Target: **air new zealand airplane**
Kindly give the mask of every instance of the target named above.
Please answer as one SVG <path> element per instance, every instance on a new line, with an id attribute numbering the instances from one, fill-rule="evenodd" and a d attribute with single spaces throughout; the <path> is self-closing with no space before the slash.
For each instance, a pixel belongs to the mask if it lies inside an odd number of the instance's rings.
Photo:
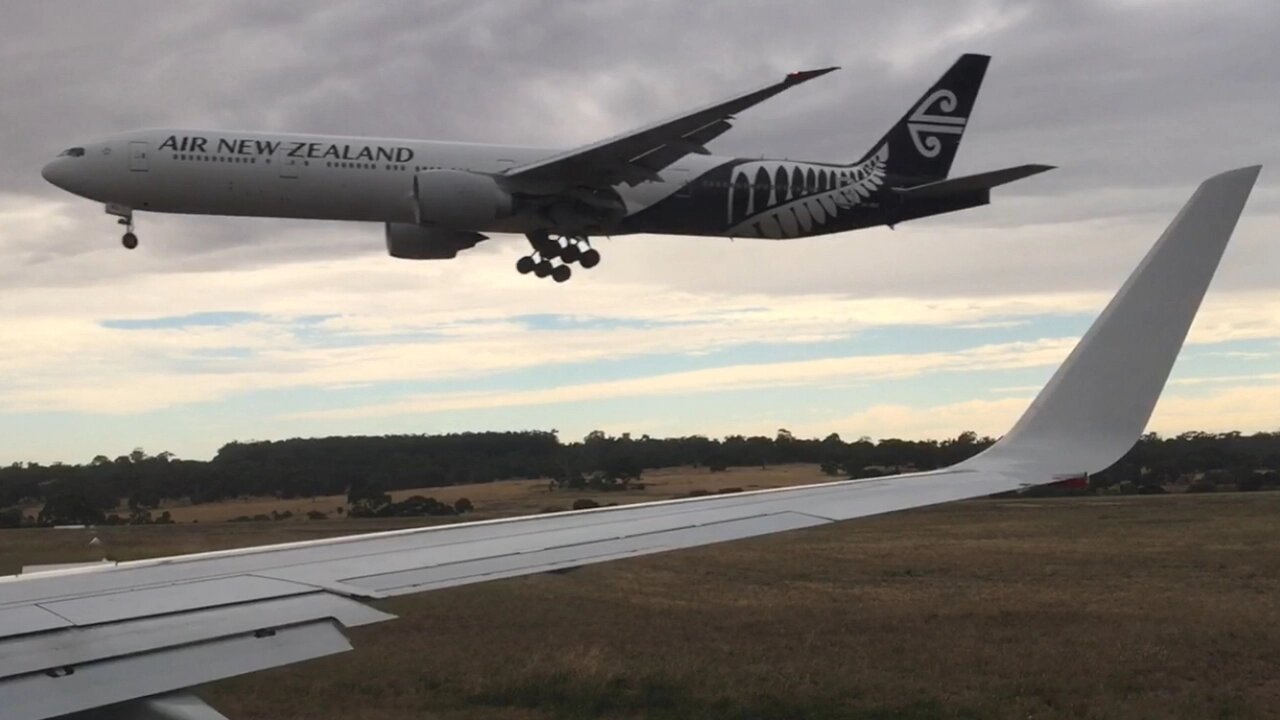
<path id="1" fill-rule="evenodd" d="M 122 242 L 130 250 L 139 244 L 133 225 L 135 211 L 384 222 L 387 251 L 396 258 L 448 259 L 486 239 L 485 233 L 525 233 L 533 250 L 516 264 L 519 272 L 566 281 L 574 264 L 591 269 L 601 260 L 589 237 L 641 233 L 777 239 L 791 239 L 896 223 L 987 204 L 993 187 L 1051 169 L 1045 165 L 1025 165 L 956 178 L 947 177 L 990 58 L 970 53 L 961 57 L 862 158 L 851 164 L 720 157 L 710 154 L 705 144 L 730 129 L 735 114 L 836 68 L 790 73 L 780 82 L 586 146 L 566 151 L 486 144 L 244 132 L 156 129 L 132 132 L 67 149 L 43 169 L 44 178 L 63 189 L 101 203 L 127 227 Z"/>

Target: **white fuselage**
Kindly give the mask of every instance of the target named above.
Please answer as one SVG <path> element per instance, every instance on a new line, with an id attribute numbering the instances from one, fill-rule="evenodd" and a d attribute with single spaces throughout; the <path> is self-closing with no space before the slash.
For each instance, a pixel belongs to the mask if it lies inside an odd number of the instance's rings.
<path id="1" fill-rule="evenodd" d="M 493 175 L 555 154 L 555 150 L 510 146 L 394 139 L 241 132 L 153 129 L 120 135 L 69 150 L 44 167 L 43 176 L 58 187 L 90 199 L 136 211 L 402 223 L 418 223 L 413 176 L 426 170 L 455 169 Z M 694 155 L 660 173 L 661 181 L 616 186 L 630 215 L 674 193 L 700 173 L 729 159 Z M 518 216 L 497 220 L 492 227 L 468 228 L 480 231 L 527 232 L 527 219 Z"/>

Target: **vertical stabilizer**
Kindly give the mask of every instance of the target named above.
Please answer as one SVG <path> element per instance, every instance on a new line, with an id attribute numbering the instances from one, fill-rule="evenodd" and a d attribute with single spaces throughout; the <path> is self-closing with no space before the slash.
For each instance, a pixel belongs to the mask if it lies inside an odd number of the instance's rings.
<path id="1" fill-rule="evenodd" d="M 912 184 L 941 180 L 947 177 L 961 140 L 990 59 L 989 55 L 965 54 L 922 96 L 902 118 L 858 163 L 879 155 L 885 161 L 887 175 L 906 179 Z"/>

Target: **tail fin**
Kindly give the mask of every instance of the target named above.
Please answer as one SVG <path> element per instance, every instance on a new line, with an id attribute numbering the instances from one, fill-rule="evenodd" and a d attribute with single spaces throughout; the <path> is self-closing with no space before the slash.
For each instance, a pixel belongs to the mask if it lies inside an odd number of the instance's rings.
<path id="1" fill-rule="evenodd" d="M 887 175 L 908 178 L 913 184 L 945 179 L 949 172 L 991 57 L 984 55 L 966 54 L 961 56 L 903 117 L 857 164 L 877 156 L 884 164 Z"/>

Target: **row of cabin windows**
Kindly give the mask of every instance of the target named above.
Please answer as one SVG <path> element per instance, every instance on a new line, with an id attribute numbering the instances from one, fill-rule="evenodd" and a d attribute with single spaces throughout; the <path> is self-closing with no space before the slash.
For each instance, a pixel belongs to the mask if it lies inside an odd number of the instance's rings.
<path id="1" fill-rule="evenodd" d="M 245 164 L 256 164 L 257 158 L 250 157 L 182 154 L 174 154 L 173 158 L 180 161 L 195 162 L 215 162 Z M 374 170 L 379 169 L 379 165 L 375 163 L 331 162 L 326 162 L 326 167 L 346 169 L 365 169 Z M 386 171 L 405 171 L 409 169 L 408 165 L 392 164 L 385 164 L 380 167 Z M 413 166 L 414 173 L 426 170 L 441 169 L 437 166 Z M 305 159 L 301 165 L 309 167 L 310 163 Z M 265 164 L 270 164 L 270 158 L 264 158 Z"/>
<path id="2" fill-rule="evenodd" d="M 345 169 L 365 169 L 374 170 L 379 169 L 378 163 L 332 162 L 326 162 L 326 167 Z M 408 169 L 407 165 L 390 164 L 382 165 L 382 169 L 388 171 L 404 171 Z"/>
<path id="3" fill-rule="evenodd" d="M 199 162 L 216 162 L 246 164 L 256 164 L 256 158 L 232 156 L 199 155 L 185 154 L 174 154 L 173 158 L 180 161 Z"/>
<path id="4" fill-rule="evenodd" d="M 800 189 L 806 192 L 814 192 L 834 189 L 849 184 L 849 180 L 837 177 L 833 180 L 834 184 L 829 186 L 823 183 L 802 182 L 798 184 L 790 182 L 778 183 L 758 183 L 715 181 L 695 181 L 699 186 L 711 188 L 728 188 L 732 187 L 742 190 L 771 190 L 778 186 L 784 189 Z"/>
<path id="5" fill-rule="evenodd" d="M 216 162 L 242 164 L 256 164 L 257 158 L 249 157 L 183 154 L 175 154 L 174 158 L 179 161 L 200 162 Z M 703 187 L 720 188 L 736 187 L 747 190 L 771 190 L 779 185 L 774 183 L 763 184 L 720 181 L 694 181 Z M 373 163 L 336 162 L 326 162 L 326 167 L 346 169 L 378 169 L 378 165 Z M 794 189 L 799 187 L 808 192 L 827 188 L 820 187 L 805 187 L 805 183 L 798 186 L 782 182 L 781 187 Z M 405 171 L 409 169 L 408 165 L 388 164 L 381 167 L 387 171 Z M 441 169 L 441 166 L 413 166 L 413 172 Z M 832 189 L 848 182 L 845 178 L 833 177 Z M 309 166 L 309 161 L 304 160 L 303 166 Z M 270 159 L 266 158 L 265 162 L 269 165 Z"/>

